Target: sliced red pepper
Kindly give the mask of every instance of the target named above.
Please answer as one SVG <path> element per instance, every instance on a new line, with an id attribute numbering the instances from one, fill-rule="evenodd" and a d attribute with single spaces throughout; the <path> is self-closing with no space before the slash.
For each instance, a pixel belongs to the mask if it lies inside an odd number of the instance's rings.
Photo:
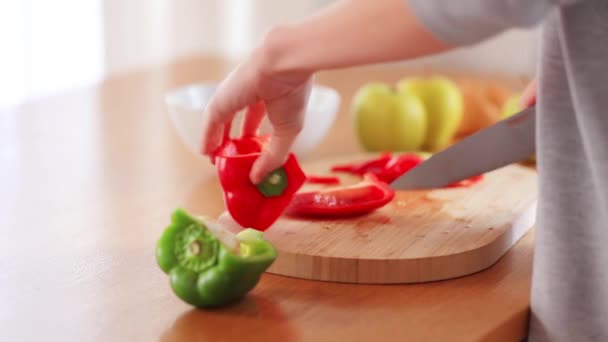
<path id="1" fill-rule="evenodd" d="M 367 173 L 371 173 L 377 176 L 379 180 L 390 183 L 397 178 L 414 167 L 423 162 L 423 158 L 416 154 L 409 154 L 409 153 L 393 156 L 389 153 L 382 153 L 379 157 L 369 160 L 357 163 L 337 165 L 331 168 L 332 171 L 339 172 L 344 172 L 358 175 L 362 175 Z"/>
<path id="2" fill-rule="evenodd" d="M 424 158 L 419 155 L 407 153 L 392 157 L 389 153 L 383 153 L 378 157 L 365 161 L 356 163 L 337 165 L 331 168 L 332 171 L 343 172 L 359 175 L 366 173 L 371 173 L 377 176 L 379 180 L 389 184 L 399 177 L 424 161 Z M 483 180 L 483 175 L 480 175 L 445 186 L 448 188 L 461 187 L 469 187 Z"/>
<path id="3" fill-rule="evenodd" d="M 286 212 L 291 215 L 304 216 L 320 216 L 341 217 L 366 214 L 384 206 L 394 198 L 395 192 L 385 183 L 381 181 L 374 175 L 370 173 L 364 175 L 363 180 L 356 184 L 348 186 L 339 186 L 312 191 L 302 192 L 296 194 Z"/>
<path id="4" fill-rule="evenodd" d="M 340 184 L 340 180 L 339 178 L 335 176 L 321 175 L 309 175 L 311 174 L 307 175 L 306 182 L 313 184 L 320 184 L 335 185 Z"/>
<path id="5" fill-rule="evenodd" d="M 362 162 L 336 165 L 331 168 L 331 171 L 336 172 L 343 172 L 360 175 L 362 176 L 366 173 L 375 173 L 379 172 L 384 169 L 385 165 L 391 160 L 391 152 L 386 152 L 375 158 L 368 160 Z"/>
<path id="6" fill-rule="evenodd" d="M 227 156 L 244 155 L 242 154 L 257 153 L 262 151 L 262 150 L 269 140 L 270 137 L 267 135 L 262 136 L 246 136 L 236 139 L 226 139 L 218 149 L 215 153 L 216 156 L 220 155 Z"/>
<path id="7" fill-rule="evenodd" d="M 396 156 L 390 159 L 386 164 L 383 170 L 377 174 L 377 175 L 380 180 L 390 184 L 396 179 L 402 175 L 418 165 L 424 161 L 423 158 L 415 154 L 401 154 L 403 155 Z"/>
<path id="8" fill-rule="evenodd" d="M 469 187 L 483 180 L 483 175 L 478 175 L 467 179 L 456 182 L 447 186 L 448 188 L 461 187 Z"/>
<path id="9" fill-rule="evenodd" d="M 287 207 L 295 194 L 303 184 L 306 178 L 294 155 L 290 154 L 282 167 L 269 175 L 263 183 L 257 185 L 252 183 L 249 176 L 252 167 L 256 159 L 260 156 L 261 144 L 256 145 L 256 139 L 252 141 L 233 141 L 225 144 L 216 157 L 216 169 L 224 194 L 224 200 L 228 211 L 234 220 L 243 227 L 263 231 L 267 229 L 277 220 Z"/>

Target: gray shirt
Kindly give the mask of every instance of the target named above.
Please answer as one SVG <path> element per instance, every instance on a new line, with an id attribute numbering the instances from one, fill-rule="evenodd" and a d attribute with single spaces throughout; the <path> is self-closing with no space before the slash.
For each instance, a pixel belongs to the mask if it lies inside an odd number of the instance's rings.
<path id="1" fill-rule="evenodd" d="M 608 0 L 409 0 L 410 6 L 423 25 L 438 38 L 450 44 L 462 46 L 473 44 L 512 27 L 526 27 L 540 23 L 542 27 L 541 53 L 538 63 L 537 137 L 537 162 L 540 179 L 540 192 L 533 268 L 529 341 L 608 341 Z"/>

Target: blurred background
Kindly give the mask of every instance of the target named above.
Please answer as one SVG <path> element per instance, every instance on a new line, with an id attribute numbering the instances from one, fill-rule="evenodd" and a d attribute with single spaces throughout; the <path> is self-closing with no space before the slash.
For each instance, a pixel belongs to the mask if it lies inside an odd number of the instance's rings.
<path id="1" fill-rule="evenodd" d="M 0 5 L 0 108 L 94 84 L 105 78 L 131 71 L 168 63 L 183 58 L 198 55 L 224 56 L 236 61 L 244 55 L 270 26 L 285 21 L 301 18 L 331 3 L 330 0 L 56 0 L 1 0 Z M 534 73 L 538 29 L 510 31 L 470 49 L 457 51 L 440 56 L 421 59 L 404 63 L 428 67 L 446 67 L 477 72 L 503 73 L 528 76 Z"/>

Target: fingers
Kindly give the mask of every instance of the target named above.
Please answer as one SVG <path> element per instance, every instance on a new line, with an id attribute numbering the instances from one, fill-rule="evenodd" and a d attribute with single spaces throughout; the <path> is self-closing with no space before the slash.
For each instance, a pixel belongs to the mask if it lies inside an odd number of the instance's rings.
<path id="1" fill-rule="evenodd" d="M 211 157 L 213 162 L 213 156 L 215 152 L 230 135 L 231 122 L 238 111 L 255 101 L 256 96 L 253 89 L 250 85 L 249 77 L 247 75 L 247 71 L 238 66 L 220 85 L 210 101 L 205 111 L 205 120 L 203 124 L 202 131 L 201 152 Z"/>
<path id="2" fill-rule="evenodd" d="M 202 131 L 201 152 L 202 154 L 210 156 L 213 162 L 213 156 L 214 152 L 221 144 L 224 138 L 224 126 L 221 120 L 221 116 L 217 114 L 212 114 L 212 111 L 208 111 L 206 115 L 208 119 L 204 121 Z"/>
<path id="3" fill-rule="evenodd" d="M 533 79 L 528 85 L 524 91 L 521 97 L 520 101 L 520 105 L 523 107 L 529 107 L 535 105 L 536 103 L 537 92 L 536 79 Z"/>
<path id="4" fill-rule="evenodd" d="M 221 135 L 222 137 L 218 146 L 209 148 L 213 148 L 212 152 L 207 152 L 203 150 L 203 154 L 208 155 L 211 164 L 215 165 L 215 159 L 218 149 L 222 147 L 230 138 L 231 127 L 232 125 L 232 121 L 228 121 L 227 123 L 218 126 L 218 130 L 212 131 L 212 134 L 219 136 Z M 203 134 L 208 134 L 207 129 L 203 129 Z M 207 135 L 207 139 L 212 138 L 217 139 L 215 136 L 211 137 Z"/>
<path id="5" fill-rule="evenodd" d="M 272 101 L 267 101 L 268 116 L 273 128 L 273 133 L 269 144 L 267 148 L 256 161 L 253 166 L 250 176 L 251 181 L 256 185 L 269 173 L 282 165 L 285 161 L 296 138 L 303 126 L 305 108 L 311 89 L 311 83 L 307 82 L 300 87 L 285 96 Z"/>
<path id="6" fill-rule="evenodd" d="M 229 138 L 231 125 L 232 120 L 236 112 L 228 111 L 218 108 L 217 102 L 214 102 L 215 97 L 210 103 L 206 112 L 206 119 L 203 125 L 202 131 L 201 152 L 205 155 L 211 156 L 212 161 L 216 150 Z"/>
<path id="7" fill-rule="evenodd" d="M 222 129 L 223 129 L 223 136 L 221 144 L 223 145 L 225 143 L 229 140 L 230 140 L 231 129 L 232 125 L 232 121 L 229 121 L 225 123 Z"/>
<path id="8" fill-rule="evenodd" d="M 253 136 L 257 135 L 258 130 L 263 119 L 266 113 L 266 107 L 263 101 L 258 101 L 248 107 L 247 111 L 245 114 L 242 126 L 242 136 Z"/>
<path id="9" fill-rule="evenodd" d="M 297 131 L 293 131 L 291 132 L 286 132 L 272 135 L 269 145 L 262 153 L 253 166 L 250 174 L 250 178 L 253 183 L 257 184 L 261 182 L 267 174 L 278 168 L 285 163 L 285 161 L 290 151 L 290 149 L 297 135 Z"/>

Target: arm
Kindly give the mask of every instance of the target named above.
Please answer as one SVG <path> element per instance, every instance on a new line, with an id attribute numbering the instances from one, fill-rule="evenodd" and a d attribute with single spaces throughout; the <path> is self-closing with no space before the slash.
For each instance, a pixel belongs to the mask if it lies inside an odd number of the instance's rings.
<path id="1" fill-rule="evenodd" d="M 255 184 L 269 172 L 283 163 L 303 123 L 303 115 L 310 91 L 312 74 L 319 70 L 415 58 L 448 50 L 452 46 L 462 46 L 478 42 L 511 27 L 525 27 L 535 24 L 551 9 L 571 0 L 341 0 L 315 15 L 301 21 L 272 29 L 248 58 L 235 69 L 221 84 L 206 109 L 207 114 L 203 129 L 202 153 L 213 157 L 237 111 L 257 103 L 263 105 L 251 107 L 245 117 L 243 133 L 254 134 L 265 112 L 273 128 L 273 135 L 268 147 L 254 165 L 250 177 Z"/>
<path id="2" fill-rule="evenodd" d="M 349 1 L 339 1 L 315 15 L 298 22 L 277 27 L 270 31 L 260 47 L 265 69 L 274 73 L 295 72 L 313 73 L 320 70 L 409 59 L 441 52 L 450 49 L 448 45 L 440 41 L 422 26 L 404 0 L 351 0 Z"/>
<path id="3" fill-rule="evenodd" d="M 268 53 L 266 57 L 270 69 L 275 71 L 294 70 L 313 72 L 320 70 L 415 58 L 442 52 L 451 48 L 474 44 L 511 28 L 530 28 L 543 19 L 550 10 L 560 7 L 572 5 L 583 0 L 373 0 L 351 0 L 338 2 L 315 15 L 295 23 L 277 27 L 270 32 L 261 48 Z"/>
<path id="4" fill-rule="evenodd" d="M 237 111 L 249 107 L 244 119 L 243 134 L 255 133 L 265 111 L 273 127 L 273 134 L 269 145 L 256 162 L 250 175 L 253 182 L 257 183 L 269 172 L 282 164 L 289 152 L 292 144 L 301 129 L 304 111 L 310 91 L 312 74 L 320 70 L 412 58 L 446 50 L 448 46 L 435 38 L 415 19 L 404 0 L 342 0 L 313 16 L 296 23 L 280 26 L 271 30 L 254 50 L 221 84 L 206 109 L 207 114 L 203 129 L 202 153 L 212 157 L 221 143 Z"/>

